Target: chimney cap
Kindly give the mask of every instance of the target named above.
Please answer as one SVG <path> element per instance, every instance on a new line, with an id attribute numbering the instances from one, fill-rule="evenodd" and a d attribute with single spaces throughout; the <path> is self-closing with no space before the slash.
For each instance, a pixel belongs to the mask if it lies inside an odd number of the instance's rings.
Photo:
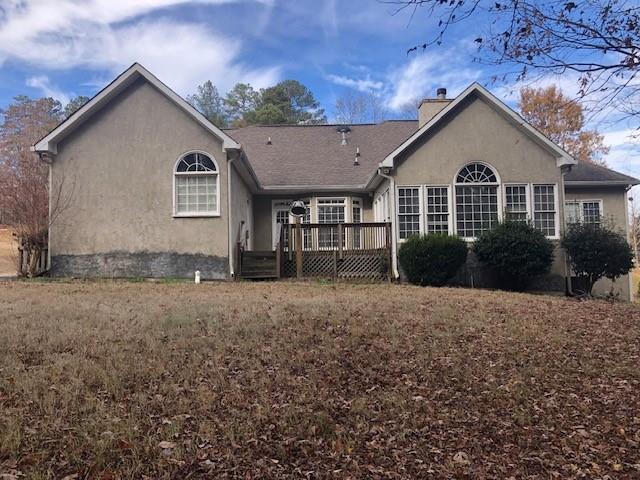
<path id="1" fill-rule="evenodd" d="M 436 94 L 437 92 L 437 98 L 440 99 L 446 99 L 447 91 L 447 89 L 442 87 L 440 88 L 438 88 Z"/>

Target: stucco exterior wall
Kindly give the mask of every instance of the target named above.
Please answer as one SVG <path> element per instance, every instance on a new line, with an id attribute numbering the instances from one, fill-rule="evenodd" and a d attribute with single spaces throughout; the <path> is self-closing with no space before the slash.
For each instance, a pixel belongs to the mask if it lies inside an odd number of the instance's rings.
<path id="1" fill-rule="evenodd" d="M 558 231 L 561 236 L 563 230 L 562 211 L 564 203 L 562 174 L 554 156 L 482 99 L 474 97 L 461 104 L 455 115 L 444 121 L 442 125 L 414 147 L 397 162 L 395 172 L 396 186 L 449 185 L 454 198 L 454 177 L 463 166 L 475 160 L 491 165 L 498 175 L 500 183 L 539 184 L 555 184 L 558 198 Z M 559 241 L 555 240 L 556 254 L 550 274 L 533 285 L 536 289 L 565 291 L 565 267 L 564 252 L 558 246 Z M 493 286 L 492 279 L 471 253 L 467 263 L 454 280 L 456 284 L 470 286 Z M 498 192 L 502 203 L 504 191 L 502 185 Z"/>
<path id="2" fill-rule="evenodd" d="M 235 255 L 237 255 L 237 242 L 240 241 L 247 249 L 251 249 L 253 242 L 253 205 L 251 192 L 237 171 L 233 163 L 230 168 L 231 174 L 231 217 L 233 249 Z M 241 222 L 245 222 L 241 230 L 240 228 Z M 237 237 L 240 232 L 240 238 Z"/>
<path id="3" fill-rule="evenodd" d="M 53 189 L 63 181 L 63 196 L 71 194 L 70 204 L 51 227 L 52 274 L 57 275 L 94 276 L 192 276 L 195 269 L 200 269 L 204 278 L 226 278 L 228 273 L 227 184 L 227 158 L 220 142 L 145 80 L 138 80 L 58 145 L 58 152 L 51 169 Z M 219 168 L 220 212 L 219 217 L 195 218 L 173 218 L 173 173 L 177 158 L 191 150 L 205 151 L 214 158 Z"/>
<path id="4" fill-rule="evenodd" d="M 602 214 L 604 221 L 623 232 L 626 236 L 628 232 L 628 221 L 627 214 L 628 194 L 624 188 L 610 188 L 602 187 L 578 188 L 567 186 L 565 197 L 566 201 L 579 200 L 602 200 Z M 627 300 L 631 300 L 633 293 L 633 288 L 631 284 L 631 278 L 628 274 L 616 280 L 613 285 L 614 293 L 618 293 L 620 297 Z M 602 279 L 595 284 L 593 292 L 597 295 L 606 295 L 611 291 L 612 283 L 609 279 Z"/>
<path id="5" fill-rule="evenodd" d="M 397 185 L 432 184 L 451 184 L 457 171 L 466 164 L 473 161 L 482 161 L 494 167 L 503 183 L 561 183 L 561 174 L 554 157 L 481 99 L 475 98 L 466 102 L 454 117 L 444 124 L 398 162 L 395 174 Z"/>

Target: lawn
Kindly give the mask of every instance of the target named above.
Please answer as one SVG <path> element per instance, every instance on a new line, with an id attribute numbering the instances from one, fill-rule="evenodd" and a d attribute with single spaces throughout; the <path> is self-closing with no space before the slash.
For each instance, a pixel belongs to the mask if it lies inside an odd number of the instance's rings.
<path id="1" fill-rule="evenodd" d="M 637 305 L 460 289 L 436 289 L 405 286 L 304 283 L 225 283 L 73 282 L 15 281 L 0 284 L 0 479 L 11 479 L 310 478 L 494 478 L 507 479 L 640 478 L 640 309 Z"/>

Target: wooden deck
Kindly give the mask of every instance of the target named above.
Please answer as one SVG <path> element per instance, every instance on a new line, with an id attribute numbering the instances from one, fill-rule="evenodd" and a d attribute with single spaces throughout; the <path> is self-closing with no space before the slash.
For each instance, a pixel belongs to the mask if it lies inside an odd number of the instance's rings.
<path id="1" fill-rule="evenodd" d="M 239 245 L 240 255 L 238 277 L 246 279 L 303 278 L 359 279 L 382 280 L 389 279 L 391 274 L 391 227 L 389 223 L 336 223 L 324 224 L 278 225 L 278 242 L 274 251 L 244 251 Z"/>

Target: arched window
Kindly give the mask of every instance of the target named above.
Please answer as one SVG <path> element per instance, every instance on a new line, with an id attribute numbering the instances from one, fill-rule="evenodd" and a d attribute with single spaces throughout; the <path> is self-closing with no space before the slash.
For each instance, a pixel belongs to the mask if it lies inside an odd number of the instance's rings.
<path id="1" fill-rule="evenodd" d="M 497 175 L 492 168 L 482 163 L 474 162 L 463 167 L 457 174 L 455 179 L 456 225 L 457 234 L 464 238 L 475 238 L 484 231 L 492 228 L 498 221 L 499 208 L 498 201 L 499 197 L 498 192 L 499 183 Z"/>
<path id="2" fill-rule="evenodd" d="M 176 164 L 174 174 L 174 215 L 179 216 L 211 216 L 219 214 L 219 172 L 215 161 L 207 154 L 200 152 L 191 152 L 182 156 Z"/>

